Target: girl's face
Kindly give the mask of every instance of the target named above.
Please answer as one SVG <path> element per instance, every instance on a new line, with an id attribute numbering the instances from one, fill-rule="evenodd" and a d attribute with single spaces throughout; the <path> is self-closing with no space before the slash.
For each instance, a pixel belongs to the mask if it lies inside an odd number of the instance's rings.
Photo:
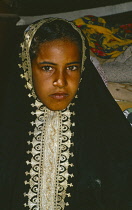
<path id="1" fill-rule="evenodd" d="M 33 83 L 36 94 L 43 104 L 48 108 L 55 111 L 58 110 L 62 110 L 66 108 L 72 100 L 74 97 L 77 91 L 79 84 L 81 72 L 81 56 L 78 45 L 74 42 L 67 40 L 55 40 L 53 41 L 49 41 L 41 44 L 37 55 L 36 58 L 33 59 L 32 63 L 32 67 Z"/>

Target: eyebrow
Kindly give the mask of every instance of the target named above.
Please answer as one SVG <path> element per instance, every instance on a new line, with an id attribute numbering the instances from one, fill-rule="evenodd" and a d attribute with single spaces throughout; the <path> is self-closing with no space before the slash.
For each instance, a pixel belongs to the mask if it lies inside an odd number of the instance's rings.
<path id="1" fill-rule="evenodd" d="M 45 64 L 58 65 L 56 63 L 48 62 L 44 61 L 39 63 L 40 64 Z M 77 61 L 73 62 L 67 63 L 67 65 L 76 64 L 81 64 L 81 61 Z"/>
<path id="2" fill-rule="evenodd" d="M 46 64 L 57 65 L 57 64 L 50 62 L 43 61 L 43 62 L 38 63 L 41 64 Z"/>
<path id="3" fill-rule="evenodd" d="M 81 61 L 74 61 L 76 62 L 67 63 L 68 65 L 75 64 L 81 64 Z"/>

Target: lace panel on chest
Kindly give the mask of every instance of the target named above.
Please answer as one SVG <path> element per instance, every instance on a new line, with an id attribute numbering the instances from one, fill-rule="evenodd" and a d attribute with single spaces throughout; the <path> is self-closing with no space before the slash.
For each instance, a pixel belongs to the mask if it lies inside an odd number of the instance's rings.
<path id="1" fill-rule="evenodd" d="M 30 175 L 29 181 L 25 181 L 25 184 L 29 184 L 29 192 L 23 194 L 28 197 L 28 203 L 23 205 L 26 207 L 29 207 L 29 209 L 36 210 L 62 210 L 69 204 L 64 202 L 66 196 L 70 197 L 71 195 L 66 192 L 68 185 L 72 186 L 72 183 L 68 183 L 68 176 L 73 177 L 73 174 L 68 174 L 68 167 L 74 165 L 69 163 L 69 157 L 74 154 L 70 154 L 70 148 L 72 144 L 71 139 L 72 134 L 70 129 L 71 125 L 70 119 L 71 115 L 69 108 L 63 112 L 59 111 L 51 111 L 46 108 L 39 107 L 39 108 L 35 113 L 31 113 L 37 115 L 36 121 L 31 123 L 36 125 L 35 126 L 33 134 L 33 138 L 32 142 L 27 142 L 32 145 L 32 150 L 27 152 L 32 154 L 31 161 L 27 161 L 27 164 L 31 164 L 31 168 L 30 172 L 26 172 L 26 175 Z M 31 132 L 28 133 L 31 134 Z"/>

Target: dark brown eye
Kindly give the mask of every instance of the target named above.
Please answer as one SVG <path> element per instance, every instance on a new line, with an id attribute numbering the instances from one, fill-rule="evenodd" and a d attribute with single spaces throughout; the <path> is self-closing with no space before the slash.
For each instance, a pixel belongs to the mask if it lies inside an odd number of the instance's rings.
<path id="1" fill-rule="evenodd" d="M 42 69 L 47 72 L 50 71 L 52 71 L 54 69 L 50 66 L 42 66 Z"/>
<path id="2" fill-rule="evenodd" d="M 73 71 L 80 69 L 79 68 L 79 66 L 74 65 L 72 66 L 68 66 L 67 69 Z"/>

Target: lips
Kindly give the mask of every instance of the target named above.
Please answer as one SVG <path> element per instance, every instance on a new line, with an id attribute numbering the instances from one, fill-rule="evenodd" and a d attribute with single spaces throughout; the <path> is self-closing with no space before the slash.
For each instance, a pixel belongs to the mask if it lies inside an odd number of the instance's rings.
<path id="1" fill-rule="evenodd" d="M 68 97 L 68 94 L 66 93 L 53 93 L 55 94 L 51 94 L 50 97 L 57 100 L 62 100 Z"/>

